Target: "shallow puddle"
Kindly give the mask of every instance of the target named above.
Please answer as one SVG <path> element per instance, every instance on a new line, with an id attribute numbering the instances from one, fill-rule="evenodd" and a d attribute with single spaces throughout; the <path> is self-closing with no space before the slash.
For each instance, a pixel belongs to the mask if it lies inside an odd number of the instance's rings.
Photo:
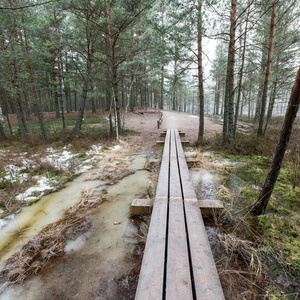
<path id="1" fill-rule="evenodd" d="M 42 273 L 25 282 L 22 286 L 18 285 L 6 288 L 0 297 L 1 300 L 26 299 L 117 299 L 118 283 L 119 278 L 132 272 L 136 265 L 132 255 L 138 241 L 138 230 L 133 219 L 129 217 L 130 204 L 134 198 L 142 197 L 147 191 L 149 187 L 149 171 L 142 170 L 146 160 L 146 156 L 136 156 L 129 168 L 137 170 L 135 173 L 123 179 L 115 185 L 106 187 L 107 191 L 106 196 L 107 200 L 94 209 L 89 216 L 93 224 L 91 230 L 76 239 L 67 243 L 64 256 L 51 261 Z M 46 203 L 35 208 L 27 207 L 32 210 L 33 225 L 28 218 L 15 216 L 14 229 L 10 223 L 5 228 L 11 243 L 16 243 L 18 247 L 14 246 L 6 253 L 6 257 L 18 248 L 36 232 L 48 223 L 58 220 L 63 215 L 63 209 L 69 207 L 79 200 L 81 190 L 90 187 L 95 188 L 95 194 L 101 193 L 104 187 L 99 185 L 99 181 L 83 181 L 92 173 L 87 173 L 76 179 L 65 189 L 54 195 L 47 196 L 53 197 L 50 202 L 43 199 L 39 202 Z M 15 242 L 11 234 L 12 230 L 18 231 L 26 225 L 30 225 L 23 238 Z M 68 201 L 68 196 L 73 199 Z M 41 216 L 46 216 L 44 221 Z M 23 226 L 15 226 L 19 223 Z"/>
<path id="2" fill-rule="evenodd" d="M 0 269 L 2 269 L 5 260 L 17 251 L 35 235 L 40 232 L 43 227 L 60 219 L 64 215 L 64 210 L 77 203 L 80 199 L 81 191 L 91 188 L 94 188 L 100 183 L 91 181 L 83 181 L 89 176 L 92 171 L 84 174 L 76 178 L 71 182 L 67 184 L 66 188 L 43 197 L 37 202 L 29 206 L 23 208 L 21 212 L 14 215 L 8 216 L 0 231 L 1 238 L 0 243 Z"/>
<path id="3" fill-rule="evenodd" d="M 199 168 L 194 168 L 190 170 L 191 177 L 194 185 L 198 200 L 212 200 L 217 199 L 217 190 L 220 184 L 221 178 L 217 174 L 213 174 L 206 170 L 207 169 Z"/>

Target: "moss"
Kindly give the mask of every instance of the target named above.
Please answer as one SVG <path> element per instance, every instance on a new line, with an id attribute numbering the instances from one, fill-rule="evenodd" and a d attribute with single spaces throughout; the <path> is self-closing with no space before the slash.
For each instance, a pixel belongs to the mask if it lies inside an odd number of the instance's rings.
<path id="1" fill-rule="evenodd" d="M 275 253 L 277 253 L 286 263 L 289 266 L 296 272 L 300 272 L 300 255 L 299 251 L 300 247 L 300 214 L 292 213 L 288 210 L 281 207 L 279 210 L 279 213 L 289 214 L 289 216 L 283 215 L 279 215 L 274 213 L 270 213 L 258 217 L 259 223 L 262 229 L 264 239 L 271 247 Z"/>

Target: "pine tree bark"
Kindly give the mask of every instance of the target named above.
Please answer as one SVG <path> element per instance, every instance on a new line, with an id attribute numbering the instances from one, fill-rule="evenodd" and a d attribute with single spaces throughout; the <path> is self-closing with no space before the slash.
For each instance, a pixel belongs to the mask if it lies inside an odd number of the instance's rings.
<path id="1" fill-rule="evenodd" d="M 289 141 L 293 126 L 295 120 L 299 109 L 300 99 L 300 69 L 299 67 L 296 78 L 289 101 L 282 129 L 279 138 L 279 140 L 274 153 L 270 168 L 263 187 L 258 197 L 257 202 L 253 206 L 251 210 L 254 213 L 258 215 L 264 214 L 268 204 L 275 185 L 278 177 L 287 147 Z"/>
<path id="2" fill-rule="evenodd" d="M 272 117 L 274 105 L 275 103 L 276 94 L 277 90 L 278 78 L 279 58 L 279 55 L 278 54 L 277 59 L 275 73 L 276 74 L 274 82 L 272 91 L 270 97 L 268 109 L 266 121 L 264 130 L 263 135 L 265 135 L 268 125 Z"/>
<path id="3" fill-rule="evenodd" d="M 272 59 L 274 46 L 275 23 L 276 11 L 275 1 L 273 4 L 270 25 L 269 45 L 268 49 L 267 62 L 266 72 L 265 76 L 263 92 L 261 103 L 261 109 L 259 119 L 259 123 L 257 135 L 259 137 L 263 136 L 263 129 L 265 114 L 267 96 L 269 79 L 271 70 Z"/>
<path id="4" fill-rule="evenodd" d="M 237 102 L 236 105 L 235 113 L 234 128 L 233 137 L 234 139 L 236 135 L 237 123 L 238 118 L 239 110 L 241 95 L 242 86 L 243 78 L 243 73 L 245 58 L 246 47 L 247 33 L 248 25 L 248 21 L 250 10 L 251 9 L 248 9 L 246 18 L 244 36 L 243 47 L 242 56 L 242 60 L 239 77 L 238 92 Z"/>
<path id="5" fill-rule="evenodd" d="M 44 141 L 48 139 L 48 136 L 46 128 L 44 122 L 44 118 L 40 103 L 38 103 L 38 97 L 36 89 L 35 81 L 31 64 L 28 51 L 26 51 L 24 44 L 22 32 L 20 28 L 21 27 L 17 27 L 17 31 L 18 31 L 21 48 L 23 55 L 23 57 L 28 77 L 28 81 L 31 88 L 29 93 L 31 102 L 33 105 L 34 111 L 38 118 L 38 120 L 42 136 L 42 137 Z M 26 34 L 25 36 L 25 42 L 27 45 Z"/>
<path id="6" fill-rule="evenodd" d="M 83 117 L 87 99 L 87 95 L 90 82 L 90 77 L 92 64 L 93 54 L 93 50 L 91 41 L 88 40 L 87 45 L 87 53 L 86 70 L 82 89 L 81 100 L 79 110 L 78 110 L 75 128 L 76 133 L 81 131 Z"/>
<path id="7" fill-rule="evenodd" d="M 109 6 L 108 11 L 108 19 L 109 23 L 108 28 L 109 54 L 109 58 L 111 78 L 112 94 L 113 105 L 115 116 L 115 129 L 116 137 L 117 141 L 119 139 L 119 135 L 121 132 L 121 125 L 120 110 L 118 92 L 118 84 L 117 71 L 116 50 L 115 46 L 116 46 L 115 36 L 111 22 L 112 22 L 111 9 Z"/>
<path id="8" fill-rule="evenodd" d="M 56 39 L 57 57 L 58 72 L 59 84 L 59 96 L 58 94 L 61 111 L 61 113 L 63 128 L 64 130 L 66 127 L 65 119 L 64 104 L 63 97 L 62 70 L 61 56 L 59 42 L 59 37 L 57 21 L 56 15 L 56 11 L 54 9 L 54 19 L 55 31 Z"/>
<path id="9" fill-rule="evenodd" d="M 4 129 L 5 128 L 3 115 L 2 110 L 1 104 L 0 106 L 0 135 L 2 138 L 6 138 L 6 135 Z"/>
<path id="10" fill-rule="evenodd" d="M 201 144 L 203 143 L 204 135 L 204 100 L 203 79 L 203 74 L 202 53 L 202 5 L 201 0 L 198 0 L 198 4 L 197 8 L 198 12 L 198 19 L 197 17 L 198 22 L 197 37 L 198 50 L 197 57 L 198 79 L 198 87 L 199 107 L 199 124 L 198 139 L 198 143 Z"/>
<path id="11" fill-rule="evenodd" d="M 163 109 L 164 107 L 164 64 L 163 60 L 164 54 L 162 55 L 161 64 L 161 77 L 160 96 L 159 109 Z M 162 8 L 162 14 L 161 12 L 162 25 L 164 25 L 164 8 Z M 162 35 L 161 41 L 162 45 L 162 49 L 164 50 L 164 44 L 165 44 L 163 36 Z"/>
<path id="12" fill-rule="evenodd" d="M 224 111 L 223 134 L 223 143 L 230 143 L 233 138 L 234 126 L 234 75 L 235 53 L 235 42 L 236 20 L 236 12 L 237 0 L 231 0 L 230 33 L 230 37 L 228 55 L 228 60 L 226 82 L 226 86 L 224 106 Z"/>

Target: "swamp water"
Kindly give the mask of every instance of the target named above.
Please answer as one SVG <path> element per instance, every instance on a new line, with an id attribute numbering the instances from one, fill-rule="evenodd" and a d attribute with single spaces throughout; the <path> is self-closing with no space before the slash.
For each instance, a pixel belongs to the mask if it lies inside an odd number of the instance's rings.
<path id="1" fill-rule="evenodd" d="M 0 300 L 31 299 L 117 299 L 118 280 L 131 273 L 136 264 L 133 258 L 133 252 L 138 242 L 137 236 L 138 230 L 133 219 L 129 219 L 129 208 L 133 199 L 140 197 L 147 192 L 149 185 L 149 172 L 143 169 L 146 159 L 145 154 L 134 158 L 129 168 L 136 172 L 124 178 L 118 183 L 112 186 L 104 186 L 105 182 L 97 180 L 91 181 L 85 181 L 95 170 L 88 171 L 68 184 L 66 188 L 60 191 L 44 197 L 36 203 L 24 209 L 7 223 L 1 230 L 1 264 L 3 269 L 4 260 L 12 255 L 45 226 L 60 219 L 65 209 L 75 204 L 79 201 L 82 190 L 93 188 L 96 196 L 102 193 L 104 187 L 107 191 L 106 200 L 88 214 L 93 224 L 90 230 L 73 241 L 69 241 L 65 248 L 65 256 L 52 260 L 40 274 L 28 280 L 22 285 L 7 287 L 0 296 Z"/>
<path id="2" fill-rule="evenodd" d="M 49 223 L 57 221 L 63 215 L 63 210 L 78 202 L 82 190 L 94 187 L 94 195 L 100 195 L 105 188 L 107 192 L 106 196 L 107 200 L 91 211 L 89 217 L 93 223 L 93 227 L 73 241 L 67 243 L 64 256 L 50 261 L 45 269 L 37 276 L 32 277 L 23 284 L 7 287 L 0 296 L 0 300 L 25 299 L 43 299 L 121 299 L 120 284 L 125 287 L 129 286 L 128 277 L 136 273 L 137 265 L 134 251 L 138 242 L 138 228 L 135 220 L 129 218 L 129 206 L 133 199 L 140 197 L 147 192 L 150 185 L 149 172 L 142 170 L 146 161 L 146 154 L 134 158 L 129 168 L 135 170 L 135 173 L 126 177 L 113 186 L 107 186 L 99 180 L 89 181 L 84 180 L 93 175 L 94 170 L 88 171 L 70 183 L 65 189 L 42 198 L 38 203 L 26 208 L 18 215 L 14 216 L 0 232 L 1 236 L 6 238 L 6 242 L 1 243 L 3 254 L 7 257 L 14 253 L 27 241 Z M 202 168 L 190 168 L 192 179 L 198 199 L 207 199 L 211 200 L 218 199 L 217 193 L 219 185 L 222 184 L 222 176 L 213 171 Z M 206 222 L 206 229 L 211 246 L 217 256 L 218 246 L 217 235 L 220 229 L 211 222 Z"/>

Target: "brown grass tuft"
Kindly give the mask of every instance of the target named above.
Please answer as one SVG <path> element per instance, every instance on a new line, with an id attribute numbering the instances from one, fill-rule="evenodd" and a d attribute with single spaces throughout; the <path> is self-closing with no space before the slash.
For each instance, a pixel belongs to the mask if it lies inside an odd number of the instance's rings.
<path id="1" fill-rule="evenodd" d="M 64 251 L 64 245 L 67 240 L 74 239 L 81 234 L 85 232 L 93 225 L 86 215 L 87 211 L 101 203 L 104 196 L 99 197 L 96 199 L 92 199 L 94 190 L 90 189 L 82 192 L 81 201 L 65 211 L 63 218 L 58 221 L 47 226 L 8 260 L 4 269 L 0 274 L 1 280 L 9 281 L 9 284 L 18 283 L 22 283 L 25 279 L 38 273 L 45 267 L 49 260 L 62 255 Z"/>

